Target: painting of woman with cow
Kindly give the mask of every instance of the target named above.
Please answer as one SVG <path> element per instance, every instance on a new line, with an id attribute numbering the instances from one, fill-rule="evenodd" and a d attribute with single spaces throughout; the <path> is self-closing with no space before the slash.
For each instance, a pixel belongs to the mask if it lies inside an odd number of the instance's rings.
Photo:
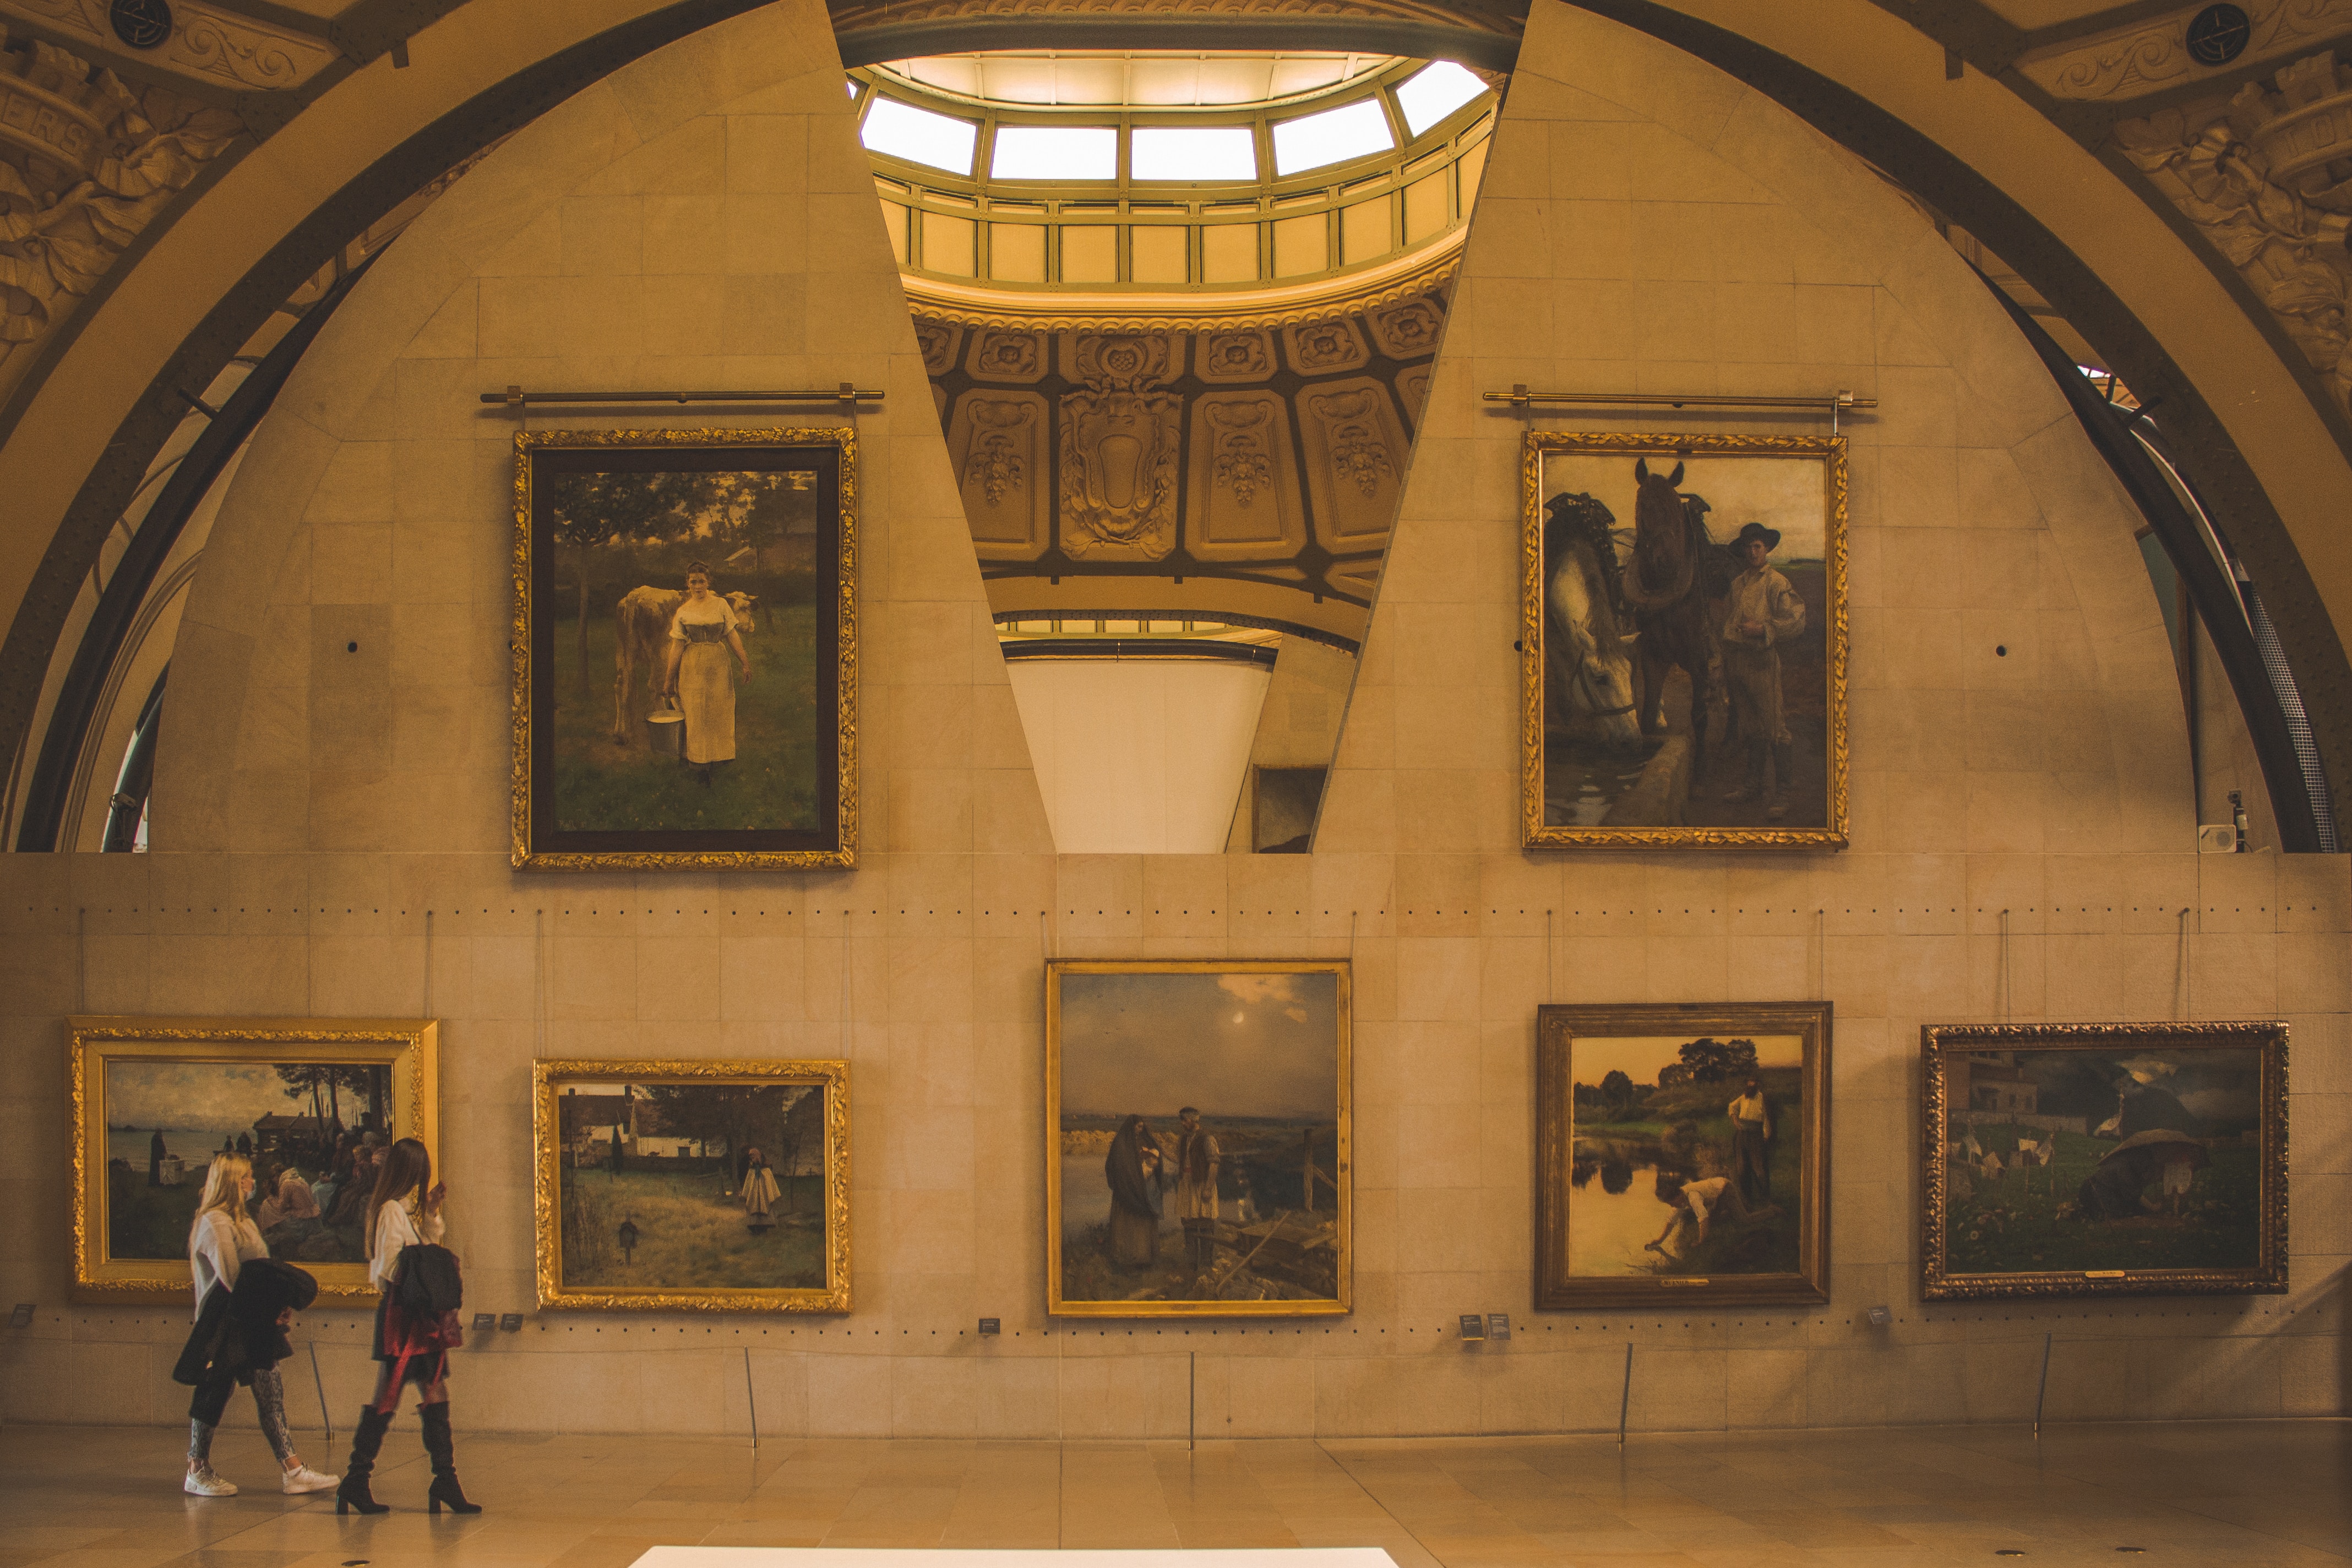
<path id="1" fill-rule="evenodd" d="M 847 430 L 539 433 L 519 436 L 519 617 L 517 702 L 516 858 L 520 865 L 665 864 L 845 865 L 854 836 L 853 700 L 852 444 Z"/>
<path id="2" fill-rule="evenodd" d="M 1759 843 L 1840 847 L 1844 843 L 1845 461 L 1842 437 L 1532 434 L 1528 437 L 1524 552 L 1525 837 L 1529 846 Z"/>

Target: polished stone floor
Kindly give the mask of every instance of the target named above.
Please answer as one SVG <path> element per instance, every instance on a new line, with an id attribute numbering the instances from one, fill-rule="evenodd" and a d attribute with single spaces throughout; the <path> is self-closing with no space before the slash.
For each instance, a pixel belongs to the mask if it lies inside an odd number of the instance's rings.
<path id="1" fill-rule="evenodd" d="M 1403 1568 L 1511 1568 L 1591 1563 L 1606 1568 L 1832 1564 L 1907 1568 L 2022 1556 L 2044 1563 L 2317 1564 L 2352 1560 L 2352 1423 L 2337 1421 L 2067 1426 L 2042 1435 L 1999 1426 L 1635 1437 L 1622 1453 L 1609 1438 L 1223 1442 L 1214 1445 L 767 1440 L 755 1453 L 739 1439 L 459 1436 L 460 1473 L 487 1512 L 465 1521 L 422 1512 L 427 1475 L 404 1412 L 375 1487 L 394 1513 L 338 1521 L 329 1498 L 283 1498 L 265 1450 L 251 1431 L 223 1433 L 215 1463 L 249 1489 L 233 1500 L 192 1500 L 178 1490 L 180 1435 L 155 1429 L 16 1426 L 0 1430 L 0 1568 L 624 1568 L 652 1544 L 1055 1548 L 1379 1545 Z"/>

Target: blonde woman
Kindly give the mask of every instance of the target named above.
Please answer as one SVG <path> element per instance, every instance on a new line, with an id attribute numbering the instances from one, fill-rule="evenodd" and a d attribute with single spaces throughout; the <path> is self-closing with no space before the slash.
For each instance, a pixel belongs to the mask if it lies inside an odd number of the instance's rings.
<path id="1" fill-rule="evenodd" d="M 738 618 L 729 600 L 712 592 L 709 569 L 700 562 L 690 562 L 686 571 L 684 597 L 673 616 L 668 631 L 664 691 L 678 701 L 686 721 L 682 762 L 698 769 L 702 784 L 710 786 L 716 766 L 735 759 L 736 675 L 730 668 L 730 649 L 742 681 L 751 679 L 751 664 L 740 636 Z"/>
<path id="2" fill-rule="evenodd" d="M 234 1355 L 215 1355 L 199 1347 L 197 1341 L 214 1342 L 216 1333 L 207 1328 L 207 1300 L 217 1293 L 220 1300 L 211 1309 L 215 1325 L 226 1313 L 244 1264 L 268 1258 L 268 1247 L 245 1205 L 255 1185 L 249 1159 L 226 1152 L 214 1158 L 189 1237 L 196 1325 L 188 1352 L 204 1369 L 190 1404 L 191 1436 L 184 1490 L 198 1497 L 235 1496 L 238 1488 L 214 1472 L 209 1463 L 210 1444 L 233 1390 L 240 1381 L 250 1381 L 262 1430 L 281 1465 L 281 1489 L 288 1494 L 310 1493 L 335 1486 L 338 1479 L 308 1469 L 294 1450 L 286 1420 L 282 1382 L 274 1362 L 264 1364 L 248 1359 L 240 1370 Z M 290 1311 L 275 1314 L 280 1326 L 290 1321 Z"/>

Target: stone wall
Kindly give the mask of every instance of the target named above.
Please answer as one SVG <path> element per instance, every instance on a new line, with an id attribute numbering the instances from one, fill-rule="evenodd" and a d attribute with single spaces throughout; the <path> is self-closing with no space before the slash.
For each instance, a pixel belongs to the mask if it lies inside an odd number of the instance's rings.
<path id="1" fill-rule="evenodd" d="M 789 0 L 666 49 L 584 92 L 468 173 L 384 258 L 323 334 L 257 438 L 214 531 L 177 645 L 151 855 L 0 860 L 0 1189 L 21 1221 L 0 1234 L 0 1301 L 37 1300 L 36 1325 L 0 1341 L 6 1419 L 176 1422 L 182 1311 L 67 1307 L 63 1014 L 433 1014 L 443 1020 L 443 1150 L 472 1309 L 530 1308 L 529 1065 L 533 1056 L 847 1056 L 855 1080 L 855 1315 L 835 1321 L 538 1315 L 464 1352 L 457 1374 L 471 1426 L 742 1432 L 746 1363 L 766 1431 L 950 1436 L 1180 1436 L 1343 1435 L 1597 1429 L 1613 1426 L 1629 1342 L 1637 1428 L 2015 1420 L 2029 1415 L 2048 1331 L 2051 1418 L 2344 1413 L 2342 1277 L 2352 1245 L 2352 1061 L 2346 1053 L 2347 863 L 2332 858 L 2197 858 L 2179 691 L 2126 505 L 1990 299 L 1917 214 L 1850 158 L 1731 79 L 1553 0 L 1533 5 L 1311 856 L 1055 856 L 930 399 L 819 10 Z M 833 876 L 517 876 L 505 861 L 509 416 L 474 398 L 503 384 L 831 384 L 887 385 L 886 413 L 866 416 L 862 866 Z M 1884 400 L 1853 436 L 1853 847 L 1837 856 L 1525 854 L 1515 847 L 1518 421 L 1475 395 L 1515 383 L 1778 392 L 1845 385 Z M 1062 1327 L 1044 1319 L 1040 961 L 1045 955 L 1351 955 L 1357 964 L 1356 1301 L 1339 1322 Z M 2003 1016 L 2021 1017 L 2288 1016 L 2294 1029 L 2293 1292 L 2284 1298 L 1926 1310 L 1916 1299 L 1917 1025 Z M 1740 1317 L 1528 1312 L 1533 1010 L 1545 1000 L 1816 996 L 1836 1003 L 1832 1304 Z M 364 1318 L 320 1311 L 305 1320 L 341 1409 L 360 1397 Z M 1516 1337 L 1471 1349 L 1450 1331 L 1465 1310 L 1511 1311 Z"/>

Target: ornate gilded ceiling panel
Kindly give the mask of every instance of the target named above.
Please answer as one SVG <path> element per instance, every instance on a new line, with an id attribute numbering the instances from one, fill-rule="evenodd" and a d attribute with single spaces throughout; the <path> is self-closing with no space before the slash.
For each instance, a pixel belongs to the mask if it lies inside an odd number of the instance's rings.
<path id="1" fill-rule="evenodd" d="M 29 353 L 100 281 L 128 246 L 245 127 L 238 118 L 161 87 L 135 88 L 68 51 L 35 40 L 9 40 L 0 29 L 0 388 L 21 377 Z"/>
<path id="2" fill-rule="evenodd" d="M 2352 30 L 2352 0 L 2240 0 L 2251 26 L 2242 51 L 2223 58 L 2201 59 L 2188 39 L 2189 25 L 2203 7 L 2188 5 L 2172 15 L 2029 51 L 2016 61 L 2016 69 L 2055 98 L 2075 100 L 2126 100 L 2193 84 L 2204 79 L 2235 72 Z"/>
<path id="3" fill-rule="evenodd" d="M 1244 329 L 1089 331 L 1082 324 L 1013 331 L 919 317 L 917 333 L 943 412 L 951 461 L 992 597 L 1042 613 L 1112 602 L 1105 579 L 1155 578 L 1175 591 L 1160 598 L 1204 617 L 1273 622 L 1346 643 L 1359 638 L 1386 544 L 1446 305 L 1433 292 L 1320 320 Z"/>
<path id="4" fill-rule="evenodd" d="M 342 56 L 326 38 L 289 27 L 273 26 L 231 9 L 176 0 L 170 9 L 171 27 L 150 41 L 128 41 L 110 24 L 110 0 L 0 0 L 0 19 L 13 16 L 64 34 L 72 47 L 100 54 L 124 52 L 134 56 L 141 68 L 229 91 L 272 90 L 299 87 Z"/>
<path id="5" fill-rule="evenodd" d="M 2249 82 L 2227 101 L 2216 99 L 2116 123 L 2114 135 L 2120 149 L 2220 253 L 2251 289 L 2325 384 L 2336 407 L 2352 413 L 2352 255 L 2345 244 L 2352 224 L 2352 77 L 2328 52 L 2309 57 L 2276 72 L 2272 87 Z"/>

